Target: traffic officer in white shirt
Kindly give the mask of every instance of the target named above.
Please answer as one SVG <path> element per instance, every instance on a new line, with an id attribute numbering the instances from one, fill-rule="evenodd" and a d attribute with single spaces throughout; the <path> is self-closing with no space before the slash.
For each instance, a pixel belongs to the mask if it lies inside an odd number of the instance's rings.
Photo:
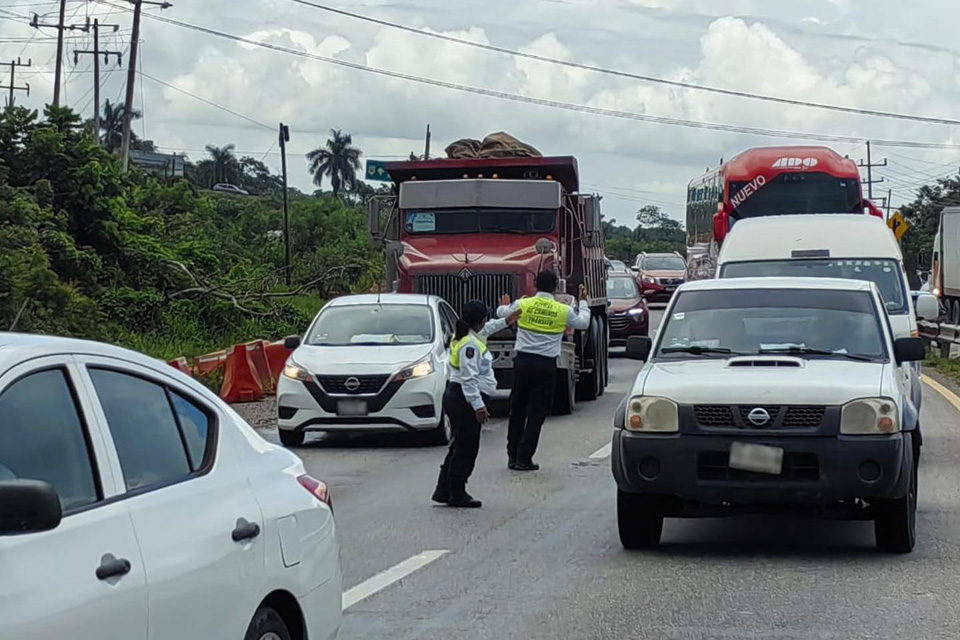
<path id="1" fill-rule="evenodd" d="M 486 337 L 503 329 L 522 315 L 518 311 L 506 319 L 487 321 L 488 309 L 484 303 L 474 300 L 464 305 L 450 349 L 451 375 L 443 397 L 443 409 L 451 424 L 453 437 L 446 457 L 441 467 L 436 489 L 432 497 L 433 501 L 459 508 L 479 508 L 483 504 L 466 492 L 466 484 L 473 470 L 479 450 L 481 427 L 490 417 L 482 397 L 496 390 L 497 383 L 493 373 L 492 358 L 486 347 Z"/>
<path id="2" fill-rule="evenodd" d="M 579 286 L 579 308 L 575 310 L 553 298 L 559 280 L 553 271 L 543 271 L 538 274 L 536 282 L 538 292 L 534 298 L 523 298 L 511 304 L 509 296 L 504 295 L 496 314 L 502 318 L 520 310 L 522 314 L 519 319 L 514 365 L 507 447 L 509 469 L 521 471 L 536 471 L 540 466 L 532 461 L 538 445 L 542 425 L 552 408 L 556 381 L 557 359 L 560 355 L 563 336 L 568 327 L 582 331 L 589 327 L 591 316 L 584 285 Z"/>

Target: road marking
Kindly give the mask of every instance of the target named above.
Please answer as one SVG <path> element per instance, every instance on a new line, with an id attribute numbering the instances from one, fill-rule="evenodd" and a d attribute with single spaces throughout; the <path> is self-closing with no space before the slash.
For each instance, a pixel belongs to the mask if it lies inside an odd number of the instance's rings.
<path id="1" fill-rule="evenodd" d="M 404 578 L 447 554 L 450 550 L 427 550 L 413 556 L 359 584 L 344 592 L 342 596 L 342 608 L 345 610 Z"/>
<path id="2" fill-rule="evenodd" d="M 923 382 L 939 393 L 942 396 L 956 409 L 960 412 L 960 398 L 950 390 L 935 380 L 927 376 L 922 377 Z"/>
<path id="3" fill-rule="evenodd" d="M 589 456 L 590 459 L 599 460 L 604 459 L 610 456 L 612 451 L 612 442 L 605 445 L 595 452 Z"/>

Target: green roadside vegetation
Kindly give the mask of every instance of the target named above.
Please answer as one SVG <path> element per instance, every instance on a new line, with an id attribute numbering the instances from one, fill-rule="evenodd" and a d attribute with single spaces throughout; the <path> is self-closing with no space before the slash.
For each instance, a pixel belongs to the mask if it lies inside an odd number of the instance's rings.
<path id="1" fill-rule="evenodd" d="M 954 382 L 960 385 L 960 359 L 945 359 L 940 357 L 939 353 L 935 353 L 931 351 L 924 362 L 924 366 L 934 370 Z"/>

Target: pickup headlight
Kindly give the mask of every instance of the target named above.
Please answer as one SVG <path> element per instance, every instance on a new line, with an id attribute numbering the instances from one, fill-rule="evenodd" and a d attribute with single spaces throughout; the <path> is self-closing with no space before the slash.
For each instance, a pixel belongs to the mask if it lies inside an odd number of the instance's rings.
<path id="1" fill-rule="evenodd" d="M 877 398 L 875 399 L 859 399 L 846 404 L 842 407 L 841 420 L 841 434 L 851 435 L 888 434 L 899 432 L 900 428 L 898 407 L 892 399 L 886 398 Z"/>
<path id="2" fill-rule="evenodd" d="M 627 311 L 627 315 L 636 317 L 645 315 L 644 314 L 644 309 L 640 308 L 632 308 Z"/>
<path id="3" fill-rule="evenodd" d="M 629 400 L 625 418 L 625 426 L 627 430 L 641 432 L 675 433 L 679 431 L 678 408 L 676 403 L 668 399 L 656 397 L 634 397 Z"/>
<path id="4" fill-rule="evenodd" d="M 393 380 L 401 381 L 428 376 L 435 371 L 432 357 L 429 356 L 398 372 Z"/>
<path id="5" fill-rule="evenodd" d="M 304 381 L 308 380 L 310 376 L 309 372 L 291 360 L 289 360 L 285 366 L 283 372 L 284 376 L 293 380 Z"/>
<path id="6" fill-rule="evenodd" d="M 657 284 L 657 282 L 655 278 L 651 276 L 646 276 L 646 275 L 642 277 L 643 284 L 644 283 L 653 285 Z"/>

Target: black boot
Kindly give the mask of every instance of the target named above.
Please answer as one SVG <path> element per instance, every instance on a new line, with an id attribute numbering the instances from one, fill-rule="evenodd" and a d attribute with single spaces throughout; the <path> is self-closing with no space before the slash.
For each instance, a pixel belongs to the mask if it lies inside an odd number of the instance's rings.
<path id="1" fill-rule="evenodd" d="M 517 462 L 517 456 L 508 454 L 508 469 L 515 469 Z"/>
<path id="2" fill-rule="evenodd" d="M 436 488 L 431 499 L 435 502 L 442 504 L 447 504 L 450 499 L 450 484 L 446 465 L 442 465 L 441 468 Z"/>
<path id="3" fill-rule="evenodd" d="M 517 461 L 512 468 L 512 469 L 520 471 L 536 471 L 540 469 L 539 465 L 531 461 Z"/>
<path id="4" fill-rule="evenodd" d="M 482 502 L 472 497 L 465 489 L 465 482 L 454 480 L 451 482 L 450 495 L 447 503 L 449 507 L 464 508 L 481 508 Z"/>

